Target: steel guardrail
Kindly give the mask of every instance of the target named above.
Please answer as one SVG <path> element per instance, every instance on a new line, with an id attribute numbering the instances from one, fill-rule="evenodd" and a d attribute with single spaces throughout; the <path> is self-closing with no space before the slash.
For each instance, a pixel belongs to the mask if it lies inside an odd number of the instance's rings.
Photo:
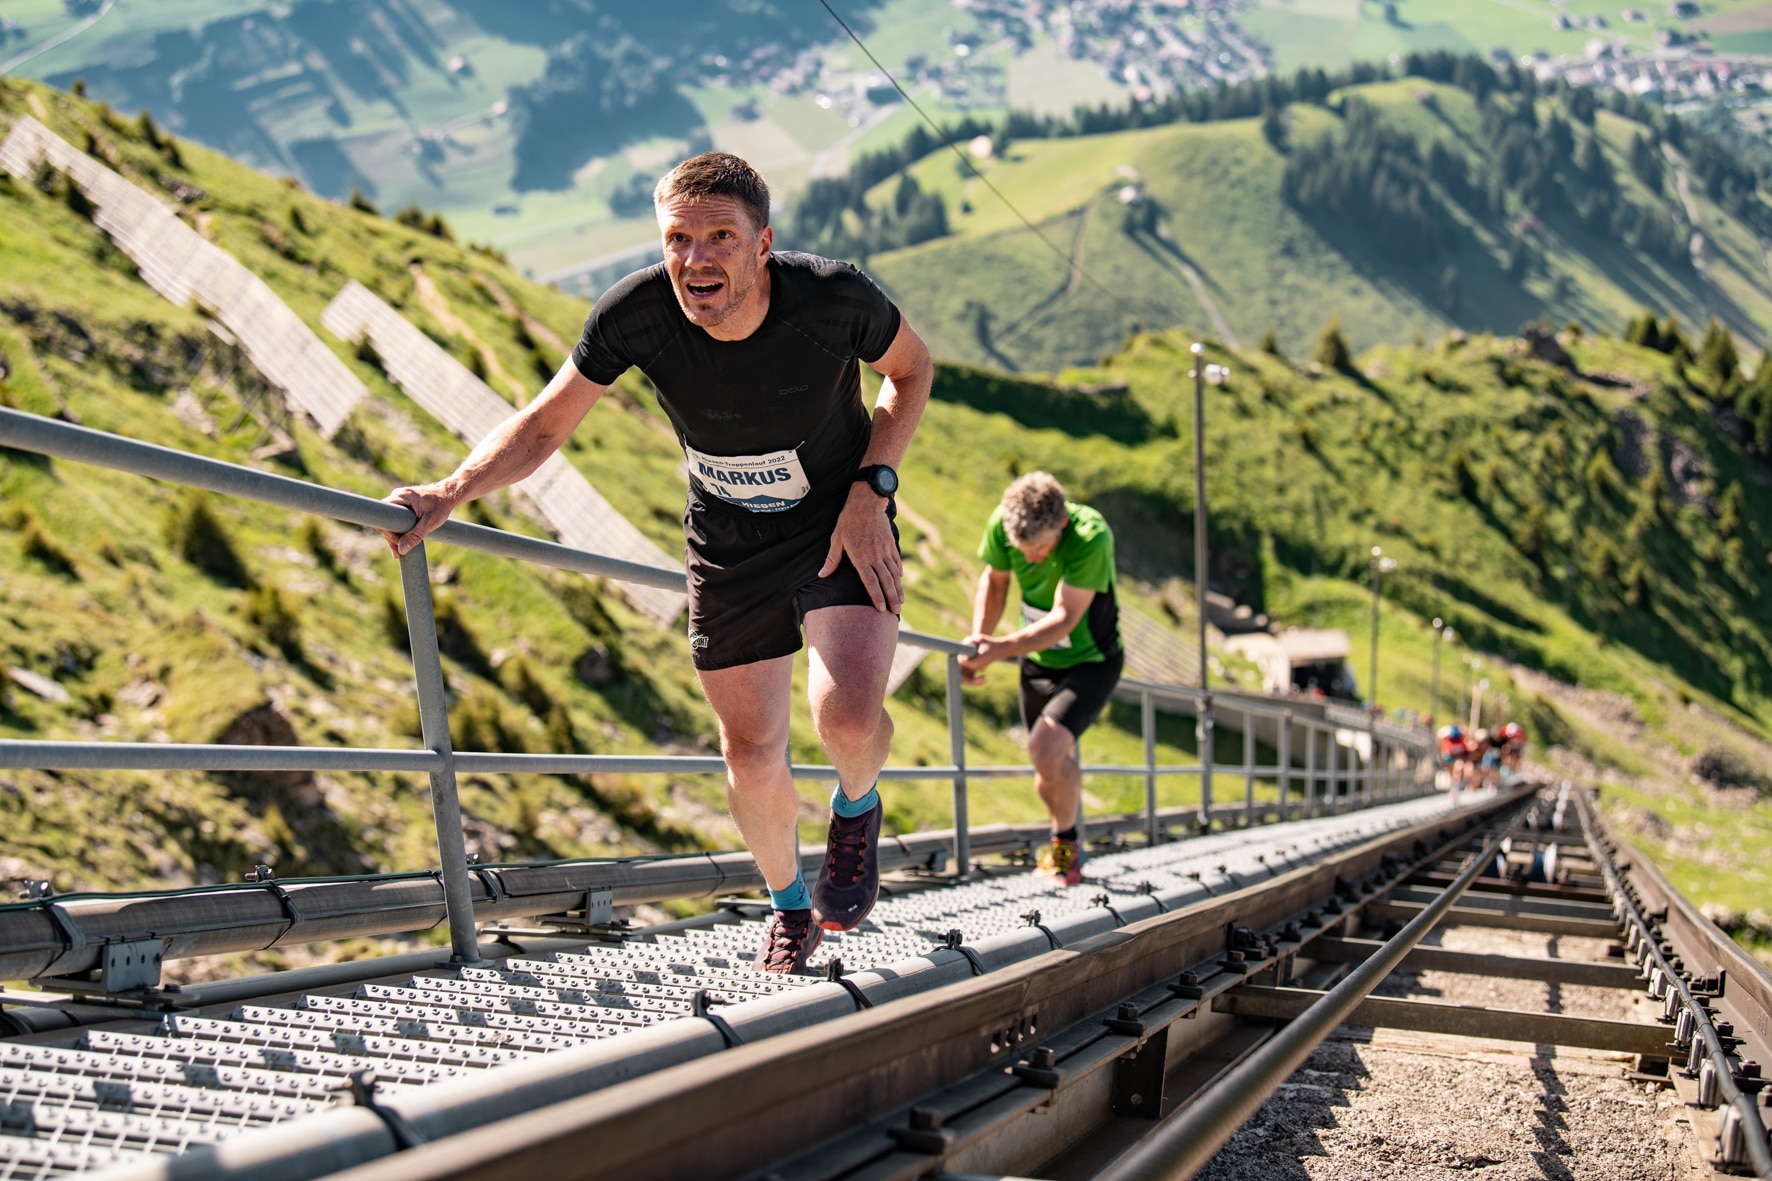
<path id="1" fill-rule="evenodd" d="M 454 751 L 449 738 L 445 687 L 437 643 L 426 546 L 421 543 L 399 559 L 424 747 L 419 750 L 0 740 L 0 767 L 52 769 L 415 771 L 430 776 L 442 885 L 455 958 L 472 963 L 476 956 L 474 879 L 467 868 L 455 781 L 458 769 L 492 773 L 721 773 L 726 764 L 718 757 L 581 755 Z M 1361 766 L 1352 748 L 1337 768 L 1337 735 L 1348 728 L 1281 704 L 1270 708 L 1231 694 L 1222 698 L 1228 711 L 1279 718 L 1277 760 L 1260 766 L 1246 721 L 1244 762 L 1217 768 L 1245 776 L 1242 809 L 1216 809 L 1207 786 L 1216 762 L 1208 741 L 1195 764 L 1156 763 L 1154 705 L 1158 699 L 1188 703 L 1210 718 L 1212 695 L 1198 689 L 1132 680 L 1124 688 L 1142 696 L 1145 763 L 1083 765 L 1088 774 L 1144 775 L 1146 781 L 1145 834 L 1155 842 L 1165 829 L 1155 790 L 1158 778 L 1197 774 L 1203 786 L 1194 824 L 1203 829 L 1239 813 L 1246 821 L 1257 814 L 1256 777 L 1272 775 L 1278 785 L 1278 818 L 1289 818 L 1291 784 L 1302 783 L 1305 814 L 1319 812 L 1319 788 L 1329 812 L 1430 790 L 1426 735 L 1392 734 L 1388 724 L 1365 718 L 1371 745 Z M 405 531 L 414 523 L 410 510 L 368 497 L 31 414 L 0 407 L 0 444 L 382 530 Z M 962 642 L 901 628 L 898 642 L 944 654 L 951 759 L 947 766 L 885 767 L 882 779 L 951 779 L 953 787 L 952 869 L 968 873 L 972 856 L 967 794 L 969 780 L 1027 777 L 1031 766 L 967 766 L 959 658 L 973 650 Z M 430 535 L 437 540 L 493 555 L 644 585 L 680 590 L 685 575 L 477 525 L 451 520 Z M 794 765 L 796 779 L 829 781 L 837 777 L 830 766 Z M 70 961 L 85 958 L 85 947 L 56 921 Z M 1301 773 L 1291 763 L 1295 729 L 1305 737 L 1306 765 Z M 190 941 L 170 937 L 167 956 L 196 954 Z M 409 930 L 434 924 L 417 923 L 382 930 Z M 1326 767 L 1315 765 L 1319 747 L 1326 753 Z M 405 908 L 392 906 L 388 921 Z"/>

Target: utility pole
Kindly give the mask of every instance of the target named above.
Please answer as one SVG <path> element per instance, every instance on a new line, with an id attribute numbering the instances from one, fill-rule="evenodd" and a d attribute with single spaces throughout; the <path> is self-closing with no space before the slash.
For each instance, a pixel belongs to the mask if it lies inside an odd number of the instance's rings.
<path id="1" fill-rule="evenodd" d="M 1213 741 L 1214 725 L 1210 691 L 1207 619 L 1208 553 L 1205 460 L 1204 388 L 1207 368 L 1203 361 L 1203 344 L 1196 342 L 1191 345 L 1194 401 L 1193 411 L 1195 478 L 1194 548 L 1198 626 L 1199 684 L 1201 695 L 1199 706 L 1198 739 L 1200 766 L 1200 802 L 1197 820 L 1201 832 L 1211 828 Z"/>

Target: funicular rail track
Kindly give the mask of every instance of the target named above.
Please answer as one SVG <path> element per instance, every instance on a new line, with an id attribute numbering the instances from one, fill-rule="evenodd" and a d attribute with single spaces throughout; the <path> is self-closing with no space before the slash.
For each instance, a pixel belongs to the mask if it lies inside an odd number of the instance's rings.
<path id="1" fill-rule="evenodd" d="M 1528 788 L 1392 829 L 1246 887 L 1076 937 L 1026 927 L 1036 953 L 969 964 L 960 949 L 929 951 L 922 981 L 899 965 L 726 1010 L 742 1030 L 694 1019 L 716 1049 L 676 1062 L 604 1062 L 565 1085 L 544 1085 L 531 1067 L 505 1068 L 512 1087 L 475 1096 L 461 1082 L 396 1094 L 381 1114 L 356 1107 L 185 1157 L 113 1171 L 112 1177 L 348 1178 L 352 1181 L 441 1181 L 447 1177 L 718 1178 L 814 1181 L 1026 1176 L 1124 1181 L 1191 1177 L 1337 1025 L 1465 1034 L 1634 1056 L 1640 1079 L 1662 1076 L 1695 1111 L 1722 1170 L 1771 1178 L 1758 1073 L 1748 1062 L 1765 1054 L 1766 975 L 1699 919 L 1650 867 L 1617 855 L 1601 820 L 1578 791 L 1544 796 Z M 1371 996 L 1389 972 L 1410 966 L 1648 992 L 1665 1020 L 1654 1024 Z M 1621 954 L 1590 962 L 1467 953 L 1419 945 L 1434 928 L 1481 914 L 1581 937 L 1606 929 Z M 1499 865 L 1544 867 L 1554 845 L 1560 881 L 1527 884 L 1499 874 Z M 824 1019 L 768 1037 L 792 1007 L 817 1004 Z"/>
<path id="2" fill-rule="evenodd" d="M 720 770 L 717 759 L 489 754 L 449 748 L 422 546 L 402 561 L 426 748 L 409 751 L 0 742 L 0 766 L 230 769 L 394 767 L 431 774 L 442 868 L 429 875 L 354 881 L 278 882 L 179 894 L 51 899 L 0 909 L 0 979 L 30 974 L 99 994 L 59 1002 L 0 995 L 0 1147 L 0 1181 L 30 1181 L 107 1169 L 113 1181 L 200 1178 L 384 1181 L 556 1170 L 575 1176 L 826 1179 L 1033 1175 L 1118 1180 L 1191 1176 L 1326 1035 L 1348 1023 L 1627 1053 L 1701 1112 L 1719 1166 L 1772 1179 L 1759 1067 L 1768 1052 L 1772 981 L 1645 863 L 1622 857 L 1585 795 L 1516 789 L 1456 805 L 1423 792 L 1421 735 L 1281 702 L 1242 702 L 1247 753 L 1259 724 L 1274 734 L 1275 766 L 1222 768 L 1246 780 L 1242 808 L 1212 805 L 1210 746 L 1195 767 L 1155 764 L 1152 705 L 1183 706 L 1210 727 L 1213 694 L 1133 682 L 1145 716 L 1146 764 L 1084 770 L 1146 776 L 1145 813 L 1089 820 L 1092 833 L 1123 846 L 1095 860 L 1087 887 L 1065 891 L 975 859 L 1019 851 L 1036 832 L 966 824 L 966 779 L 1023 774 L 1025 769 L 965 767 L 954 642 L 902 632 L 901 639 L 948 655 L 951 767 L 888 769 L 887 777 L 954 778 L 955 829 L 900 838 L 884 852 L 900 883 L 865 928 L 829 941 L 829 980 L 767 978 L 746 968 L 759 932 L 742 907 L 633 936 L 602 924 L 610 905 L 750 889 L 755 869 L 742 854 L 527 866 L 467 866 L 452 792 L 455 771 Z M 1 410 L 0 441 L 376 527 L 400 526 L 390 505 Z M 423 954 L 169 991 L 133 957 L 190 955 L 434 926 L 451 924 L 450 962 Z M 1660 1008 L 1660 1024 L 1373 996 L 1399 967 L 1647 993 Z M 679 574 L 453 523 L 436 536 L 498 554 L 667 587 Z M 1420 942 L 1444 926 L 1615 942 L 1617 954 L 1584 961 L 1481 953 Z M 575 910 L 580 929 L 506 930 L 483 944 L 473 925 Z M 1158 811 L 1158 775 L 1200 775 L 1200 808 Z M 1277 781 L 1278 803 L 1255 803 L 1256 775 Z M 1350 730 L 1369 742 L 1356 763 Z"/>

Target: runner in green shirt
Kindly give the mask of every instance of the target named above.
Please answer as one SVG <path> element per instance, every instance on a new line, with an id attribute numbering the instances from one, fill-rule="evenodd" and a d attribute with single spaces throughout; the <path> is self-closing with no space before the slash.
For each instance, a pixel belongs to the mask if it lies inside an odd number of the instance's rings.
<path id="1" fill-rule="evenodd" d="M 1080 884 L 1083 856 L 1077 828 L 1082 781 L 1076 741 L 1105 707 L 1122 672 L 1124 656 L 1119 635 L 1112 530 L 1096 509 L 1068 501 L 1063 487 L 1046 472 L 1032 472 L 1012 482 L 988 523 L 978 553 L 987 565 L 976 591 L 971 642 L 978 654 L 959 661 L 969 683 L 982 683 L 984 668 L 997 661 L 1021 656 L 1020 707 L 1039 794 L 1052 817 L 1053 841 L 1039 853 L 1039 872 L 1070 885 Z M 1003 638 L 991 635 L 1004 615 L 1011 577 L 1019 587 L 1024 625 Z"/>

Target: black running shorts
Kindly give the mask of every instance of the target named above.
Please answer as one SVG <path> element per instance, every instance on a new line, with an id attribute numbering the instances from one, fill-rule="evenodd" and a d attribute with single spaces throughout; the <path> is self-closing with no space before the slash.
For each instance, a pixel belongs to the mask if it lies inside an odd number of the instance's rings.
<path id="1" fill-rule="evenodd" d="M 709 505 L 692 493 L 685 515 L 686 559 L 689 599 L 689 636 L 694 667 L 707 672 L 792 655 L 803 646 L 801 627 L 806 613 L 829 606 L 873 606 L 864 581 L 846 553 L 830 577 L 818 578 L 844 499 L 817 513 L 757 513 Z M 888 501 L 888 517 L 895 516 L 895 505 Z"/>
<path id="2" fill-rule="evenodd" d="M 1020 690 L 1020 710 L 1024 727 L 1031 729 L 1038 717 L 1049 718 L 1063 726 L 1078 738 L 1097 718 L 1108 703 L 1123 671 L 1124 651 L 1119 649 L 1100 661 L 1085 662 L 1063 670 L 1047 669 L 1025 659 L 1021 663 Z"/>

